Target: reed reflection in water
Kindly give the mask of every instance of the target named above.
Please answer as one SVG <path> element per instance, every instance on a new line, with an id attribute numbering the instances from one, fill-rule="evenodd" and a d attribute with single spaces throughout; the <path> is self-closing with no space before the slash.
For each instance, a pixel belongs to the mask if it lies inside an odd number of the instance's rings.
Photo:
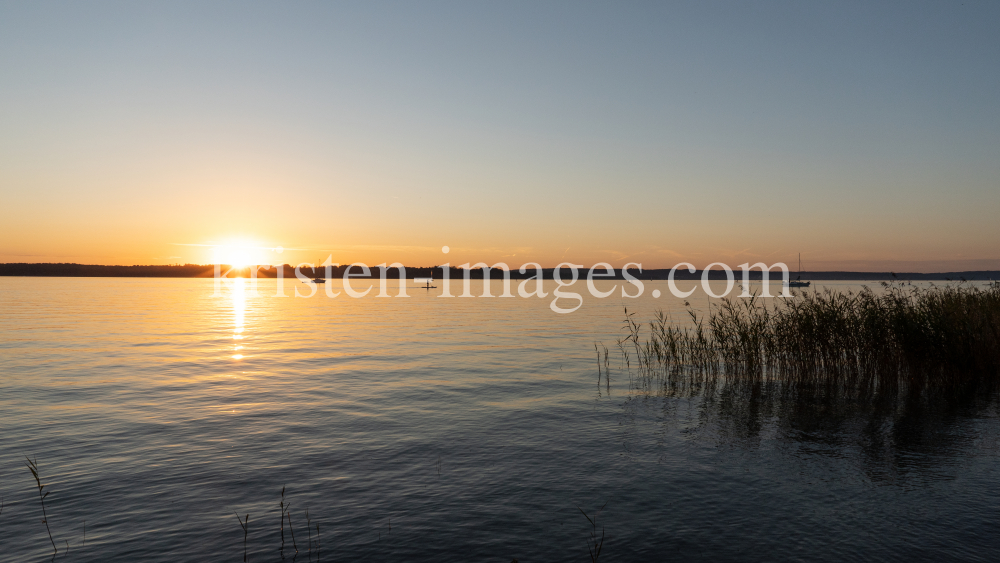
<path id="1" fill-rule="evenodd" d="M 635 396 L 661 398 L 665 414 L 681 404 L 698 412 L 689 419 L 710 424 L 717 437 L 736 443 L 759 444 L 765 432 L 830 450 L 837 455 L 854 452 L 860 465 L 873 476 L 898 475 L 914 459 L 926 460 L 930 454 L 952 456 L 979 445 L 956 428 L 976 419 L 996 419 L 1000 384 L 1000 283 L 980 287 L 964 284 L 924 287 L 884 283 L 879 290 L 805 292 L 794 300 L 769 305 L 756 298 L 721 301 L 703 317 L 690 309 L 688 326 L 675 324 L 661 311 L 648 323 L 648 336 L 635 314 L 625 310 L 624 335 L 615 341 L 629 382 L 630 396 L 625 405 L 627 412 Z M 611 375 L 605 358 L 605 381 Z"/>

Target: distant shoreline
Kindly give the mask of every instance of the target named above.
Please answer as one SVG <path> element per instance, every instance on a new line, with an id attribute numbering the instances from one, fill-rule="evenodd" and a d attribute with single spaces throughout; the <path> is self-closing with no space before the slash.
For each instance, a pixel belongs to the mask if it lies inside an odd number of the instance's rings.
<path id="1" fill-rule="evenodd" d="M 0 267 L 0 276 L 11 277 L 115 277 L 138 278 L 213 278 L 215 274 L 215 265 L 138 265 L 134 266 L 74 264 L 70 263 L 2 263 Z M 1000 280 L 1000 270 L 988 271 L 937 272 L 935 273 L 823 271 L 791 272 L 792 280 L 800 276 L 804 280 L 843 281 L 888 281 L 897 280 L 920 281 L 977 281 Z M 443 275 L 442 267 L 406 267 L 407 277 L 442 279 Z M 648 269 L 641 271 L 629 269 L 629 274 L 640 280 L 666 280 L 670 269 Z M 702 270 L 692 273 L 680 268 L 675 274 L 675 279 L 682 280 L 701 279 Z M 277 267 L 261 268 L 257 271 L 260 278 L 277 278 Z M 323 267 L 314 270 L 304 268 L 300 271 L 309 277 L 326 275 Z M 514 268 L 510 273 L 511 279 L 526 279 L 534 275 L 534 269 L 523 275 Z M 284 278 L 295 279 L 294 268 L 287 264 L 282 267 Z M 448 273 L 452 279 L 464 278 L 464 270 L 452 267 Z M 244 268 L 230 273 L 229 277 L 250 277 L 249 268 Z M 332 267 L 332 276 L 337 279 L 343 277 L 345 266 Z M 713 269 L 709 274 L 709 279 L 725 279 L 725 272 Z M 471 279 L 482 279 L 482 269 L 473 269 L 469 273 Z M 398 269 L 390 268 L 385 276 L 389 279 L 398 279 Z M 543 268 L 544 279 L 552 279 L 553 268 Z M 751 280 L 760 280 L 762 275 L 758 269 L 750 272 Z M 491 274 L 492 279 L 502 279 L 502 271 L 494 270 Z M 352 270 L 352 277 L 362 278 L 359 267 Z M 622 271 L 616 268 L 614 279 L 622 279 Z M 372 266 L 372 277 L 377 278 L 380 271 Z M 737 269 L 735 278 L 740 279 L 741 273 Z M 228 271 L 230 267 L 223 265 L 222 272 Z M 581 270 L 581 278 L 585 278 L 585 270 Z"/>

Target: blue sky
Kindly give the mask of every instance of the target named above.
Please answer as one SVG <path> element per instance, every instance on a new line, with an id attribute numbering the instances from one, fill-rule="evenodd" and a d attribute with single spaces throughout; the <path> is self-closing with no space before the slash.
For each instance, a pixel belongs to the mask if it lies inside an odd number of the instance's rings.
<path id="1" fill-rule="evenodd" d="M 343 261 L 439 263 L 441 244 L 453 247 L 452 260 L 640 261 L 652 267 L 760 258 L 792 261 L 799 251 L 816 267 L 877 269 L 902 260 L 930 270 L 962 265 L 1000 269 L 1000 238 L 995 220 L 1000 194 L 1000 2 L 517 3 L 9 3 L 0 6 L 0 260 L 121 263 L 206 262 L 195 245 L 237 240 L 333 253 Z"/>

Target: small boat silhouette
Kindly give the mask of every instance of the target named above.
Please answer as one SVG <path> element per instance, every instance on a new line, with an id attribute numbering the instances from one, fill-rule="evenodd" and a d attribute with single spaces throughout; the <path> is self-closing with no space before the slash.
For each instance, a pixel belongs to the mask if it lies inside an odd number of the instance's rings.
<path id="1" fill-rule="evenodd" d="M 787 287 L 809 287 L 811 283 L 810 281 L 805 281 L 801 280 L 801 254 L 800 252 L 798 258 L 799 262 L 798 273 L 796 280 L 791 280 L 787 282 Z"/>
<path id="2" fill-rule="evenodd" d="M 312 280 L 312 282 L 318 284 L 327 282 L 325 277 L 315 276 Z M 316 269 L 315 266 L 313 270 L 315 274 Z"/>
<path id="3" fill-rule="evenodd" d="M 431 285 L 433 278 L 414 278 L 414 282 L 418 283 L 423 282 L 427 285 L 421 286 L 417 288 L 430 289 L 438 287 Z"/>

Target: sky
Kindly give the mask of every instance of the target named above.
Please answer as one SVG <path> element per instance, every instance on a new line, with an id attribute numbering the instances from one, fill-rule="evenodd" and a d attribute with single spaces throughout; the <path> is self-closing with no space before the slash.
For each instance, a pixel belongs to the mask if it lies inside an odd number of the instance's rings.
<path id="1" fill-rule="evenodd" d="M 415 266 L 470 262 L 640 263 L 646 268 L 668 268 L 678 263 L 785 261 L 794 267 L 801 252 L 804 270 L 947 271 L 1000 268 L 1000 2 L 272 2 L 0 2 L 0 262 L 69 262 L 111 264 L 213 263 L 239 253 L 255 263 L 400 262 Z"/>

